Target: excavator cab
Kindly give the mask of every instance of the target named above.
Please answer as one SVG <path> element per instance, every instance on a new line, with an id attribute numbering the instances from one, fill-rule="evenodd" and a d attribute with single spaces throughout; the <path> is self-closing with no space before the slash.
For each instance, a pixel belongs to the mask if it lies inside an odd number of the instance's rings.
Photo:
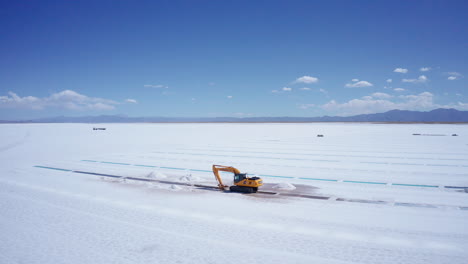
<path id="1" fill-rule="evenodd" d="M 234 177 L 234 183 L 240 182 L 241 181 L 247 178 L 246 173 L 238 173 L 240 174 L 235 174 Z"/>

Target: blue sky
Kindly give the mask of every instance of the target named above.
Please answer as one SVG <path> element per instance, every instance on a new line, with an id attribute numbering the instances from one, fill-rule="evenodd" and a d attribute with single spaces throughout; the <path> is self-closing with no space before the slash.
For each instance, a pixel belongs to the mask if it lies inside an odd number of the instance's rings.
<path id="1" fill-rule="evenodd" d="M 2 1 L 0 8 L 0 120 L 24 119 L 62 115 L 73 116 L 115 114 L 134 116 L 204 117 L 223 116 L 301 116 L 346 115 L 381 112 L 393 109 L 424 110 L 446 107 L 468 110 L 468 15 L 468 1 Z"/>

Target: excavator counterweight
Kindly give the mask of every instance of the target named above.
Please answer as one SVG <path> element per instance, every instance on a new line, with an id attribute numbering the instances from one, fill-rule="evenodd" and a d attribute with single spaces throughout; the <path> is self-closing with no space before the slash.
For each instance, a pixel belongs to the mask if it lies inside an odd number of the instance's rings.
<path id="1" fill-rule="evenodd" d="M 212 168 L 220 190 L 225 190 L 228 186 L 230 191 L 234 192 L 249 193 L 253 193 L 257 192 L 258 188 L 263 185 L 263 180 L 259 177 L 248 177 L 246 173 L 242 173 L 237 169 L 233 167 L 229 166 L 217 165 L 213 165 Z M 220 176 L 219 171 L 230 172 L 234 174 L 234 185 L 230 186 L 224 185 Z"/>

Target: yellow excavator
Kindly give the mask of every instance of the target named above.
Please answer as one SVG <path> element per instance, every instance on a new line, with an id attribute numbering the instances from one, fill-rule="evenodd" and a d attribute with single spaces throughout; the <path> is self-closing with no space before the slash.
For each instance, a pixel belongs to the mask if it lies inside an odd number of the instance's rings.
<path id="1" fill-rule="evenodd" d="M 213 165 L 212 167 L 215 177 L 218 182 L 219 189 L 224 190 L 228 187 L 231 192 L 252 193 L 256 193 L 259 187 L 263 185 L 263 180 L 259 177 L 247 177 L 247 173 L 242 173 L 237 169 L 233 167 L 229 166 L 217 165 Z M 236 185 L 230 186 L 224 185 L 218 171 L 232 172 L 234 175 L 234 184 Z"/>

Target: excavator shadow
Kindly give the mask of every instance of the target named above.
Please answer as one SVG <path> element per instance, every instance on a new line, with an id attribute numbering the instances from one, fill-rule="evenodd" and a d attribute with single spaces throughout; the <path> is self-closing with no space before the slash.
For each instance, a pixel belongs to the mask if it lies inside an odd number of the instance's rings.
<path id="1" fill-rule="evenodd" d="M 328 199 L 328 197 L 317 196 L 317 192 L 320 188 L 308 185 L 296 184 L 294 190 L 293 188 L 289 189 L 285 189 L 277 188 L 278 184 L 272 183 L 266 183 L 259 189 L 257 193 L 249 194 L 245 194 L 247 195 L 262 198 L 274 198 L 297 197 L 309 198 L 320 199 Z"/>

